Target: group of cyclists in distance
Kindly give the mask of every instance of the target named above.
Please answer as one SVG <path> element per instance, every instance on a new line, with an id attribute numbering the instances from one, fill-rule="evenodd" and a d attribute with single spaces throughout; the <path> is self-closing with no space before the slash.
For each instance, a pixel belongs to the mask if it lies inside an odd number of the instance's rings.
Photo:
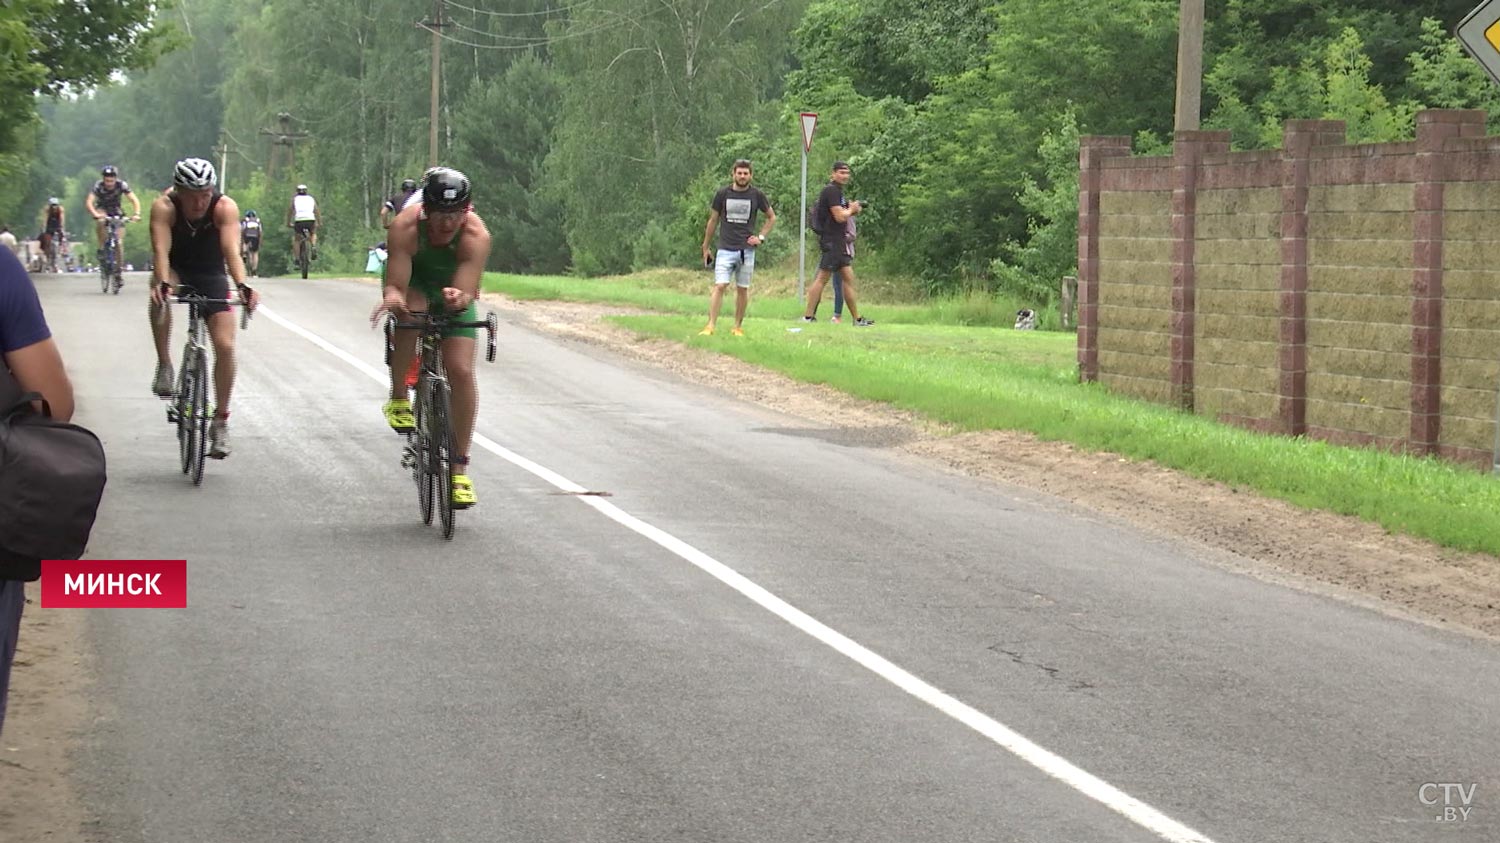
<path id="1" fill-rule="evenodd" d="M 254 209 L 241 212 L 236 202 L 219 190 L 217 173 L 211 161 L 193 156 L 175 162 L 171 185 L 151 202 L 148 213 L 151 250 L 149 322 L 157 360 L 150 390 L 161 399 L 174 398 L 176 382 L 170 348 L 171 306 L 174 296 L 197 295 L 213 348 L 213 407 L 209 430 L 208 457 L 221 460 L 230 455 L 229 422 L 236 368 L 234 319 L 231 313 L 230 283 L 243 306 L 253 311 L 261 297 L 245 280 L 257 274 L 264 224 Z M 457 321 L 474 322 L 481 274 L 490 252 L 490 233 L 473 207 L 471 182 L 465 174 L 449 167 L 432 167 L 418 180 L 407 178 L 381 208 L 380 219 L 388 234 L 380 300 L 371 313 L 372 322 L 387 316 L 409 320 L 413 313 L 447 313 Z M 479 402 L 474 370 L 476 330 L 455 327 L 444 332 L 440 350 L 450 387 L 453 440 L 451 502 L 454 508 L 472 507 L 477 501 L 467 465 Z M 401 434 L 415 429 L 408 374 L 415 364 L 417 336 L 411 331 L 397 331 L 390 357 L 390 393 L 381 410 L 389 427 Z M 140 200 L 114 166 L 106 166 L 85 200 L 86 209 L 95 218 L 101 258 L 106 234 L 106 219 L 141 220 Z M 294 250 L 305 241 L 313 259 L 317 258 L 317 230 L 322 216 L 306 184 L 299 184 L 286 210 L 286 225 L 293 229 Z M 66 213 L 55 197 L 44 210 L 44 238 L 65 241 Z M 123 261 L 123 229 L 120 225 L 117 239 Z M 123 205 L 128 199 L 132 209 L 127 218 Z"/>

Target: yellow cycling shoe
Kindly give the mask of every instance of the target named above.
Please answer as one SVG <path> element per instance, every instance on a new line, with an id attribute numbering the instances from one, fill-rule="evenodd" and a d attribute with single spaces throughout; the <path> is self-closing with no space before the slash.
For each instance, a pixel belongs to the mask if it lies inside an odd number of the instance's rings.
<path id="1" fill-rule="evenodd" d="M 451 494 L 452 506 L 456 509 L 471 507 L 477 503 L 477 499 L 473 490 L 472 482 L 467 475 L 455 474 L 452 478 L 452 489 Z"/>
<path id="2" fill-rule="evenodd" d="M 392 429 L 398 432 L 408 432 L 415 429 L 415 421 L 410 401 L 406 399 L 391 399 L 383 407 L 383 412 L 386 420 Z"/>

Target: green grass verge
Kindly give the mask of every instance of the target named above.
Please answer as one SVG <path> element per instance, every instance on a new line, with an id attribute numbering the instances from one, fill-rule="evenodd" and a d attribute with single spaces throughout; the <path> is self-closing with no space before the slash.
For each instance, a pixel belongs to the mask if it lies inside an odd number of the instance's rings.
<path id="1" fill-rule="evenodd" d="M 588 279 L 486 275 L 485 288 L 523 299 L 559 299 L 608 303 L 681 315 L 613 317 L 613 321 L 639 333 L 711 349 L 794 377 L 913 411 L 963 430 L 1007 429 L 1143 460 L 1307 507 L 1357 516 L 1391 531 L 1416 535 L 1455 549 L 1500 554 L 1500 480 L 1448 462 L 1256 433 L 1111 393 L 1097 385 L 1077 383 L 1075 337 L 1067 333 L 1014 331 L 972 326 L 1009 326 L 1016 308 L 1007 302 L 975 296 L 927 304 L 870 303 L 867 309 L 880 323 L 869 331 L 844 325 L 797 323 L 802 309 L 793 296 L 755 293 L 744 339 L 729 336 L 727 317 L 715 337 L 697 337 L 705 316 L 708 284 L 704 273 L 666 271 L 612 279 Z M 826 294 L 821 316 L 831 313 L 830 294 Z"/>
<path id="2" fill-rule="evenodd" d="M 587 279 L 555 276 L 521 276 L 485 273 L 483 289 L 526 300 L 564 300 L 613 304 L 671 313 L 705 314 L 712 280 L 706 271 L 660 270 L 631 276 Z M 868 314 L 883 323 L 979 325 L 1011 327 L 1022 304 L 1000 297 L 978 294 L 961 296 L 923 303 L 890 301 L 891 284 L 859 280 L 862 297 L 876 292 Z M 763 285 L 758 272 L 752 298 L 754 314 L 763 318 L 791 319 L 801 315 L 803 309 L 796 297 L 796 277 L 770 276 Z M 1056 326 L 1056 310 L 1038 311 L 1043 327 Z M 819 314 L 832 313 L 832 287 L 826 289 Z M 732 313 L 733 295 L 726 296 Z"/>

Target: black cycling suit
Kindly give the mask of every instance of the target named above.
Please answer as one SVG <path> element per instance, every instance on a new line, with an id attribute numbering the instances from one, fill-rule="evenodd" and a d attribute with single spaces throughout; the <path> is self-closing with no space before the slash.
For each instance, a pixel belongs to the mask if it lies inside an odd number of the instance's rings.
<path id="1" fill-rule="evenodd" d="M 122 209 L 122 202 L 124 194 L 128 194 L 132 192 L 126 181 L 116 178 L 114 189 L 107 189 L 102 179 L 97 181 L 91 191 L 95 198 L 95 208 L 107 216 L 123 216 Z"/>
<path id="2" fill-rule="evenodd" d="M 214 221 L 214 209 L 224 195 L 216 191 L 213 195 L 205 215 L 200 220 L 189 222 L 174 191 L 170 198 L 176 211 L 171 233 L 172 237 L 169 253 L 169 266 L 177 274 L 180 285 L 211 299 L 228 299 L 228 277 L 218 228 Z M 202 313 L 209 315 L 227 311 L 230 305 L 222 302 L 210 302 L 202 306 Z"/>

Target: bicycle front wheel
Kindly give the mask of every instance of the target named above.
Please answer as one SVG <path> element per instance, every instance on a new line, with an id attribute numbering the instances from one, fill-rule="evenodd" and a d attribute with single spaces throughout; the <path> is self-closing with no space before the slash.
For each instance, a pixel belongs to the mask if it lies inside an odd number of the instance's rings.
<path id="1" fill-rule="evenodd" d="M 179 375 L 177 393 L 175 397 L 176 406 L 175 410 L 180 454 L 180 466 L 183 474 L 189 474 L 193 468 L 191 455 L 196 446 L 193 436 L 196 429 L 193 423 L 194 408 L 192 406 L 192 398 L 196 390 L 197 374 L 189 364 L 191 357 L 185 356 L 182 369 Z"/>
<path id="2" fill-rule="evenodd" d="M 433 519 L 436 489 L 436 482 L 430 461 L 431 422 L 433 415 L 431 408 L 431 383 L 424 378 L 417 392 L 417 400 L 415 406 L 415 432 L 416 438 L 414 460 L 414 478 L 417 486 L 421 516 L 424 524 L 430 525 Z"/>
<path id="3" fill-rule="evenodd" d="M 452 496 L 453 463 L 453 436 L 451 421 L 449 385 L 442 380 L 433 384 L 431 399 L 432 418 L 429 427 L 431 435 L 429 442 L 429 462 L 436 489 L 438 507 L 444 539 L 451 540 L 454 532 L 454 512 Z"/>
<path id="4" fill-rule="evenodd" d="M 203 477 L 208 435 L 208 426 L 211 414 L 207 397 L 208 377 L 206 352 L 199 347 L 192 356 L 196 374 L 194 379 L 193 410 L 190 423 L 193 427 L 194 446 L 191 451 L 192 463 L 191 477 L 194 485 L 200 485 Z"/>

